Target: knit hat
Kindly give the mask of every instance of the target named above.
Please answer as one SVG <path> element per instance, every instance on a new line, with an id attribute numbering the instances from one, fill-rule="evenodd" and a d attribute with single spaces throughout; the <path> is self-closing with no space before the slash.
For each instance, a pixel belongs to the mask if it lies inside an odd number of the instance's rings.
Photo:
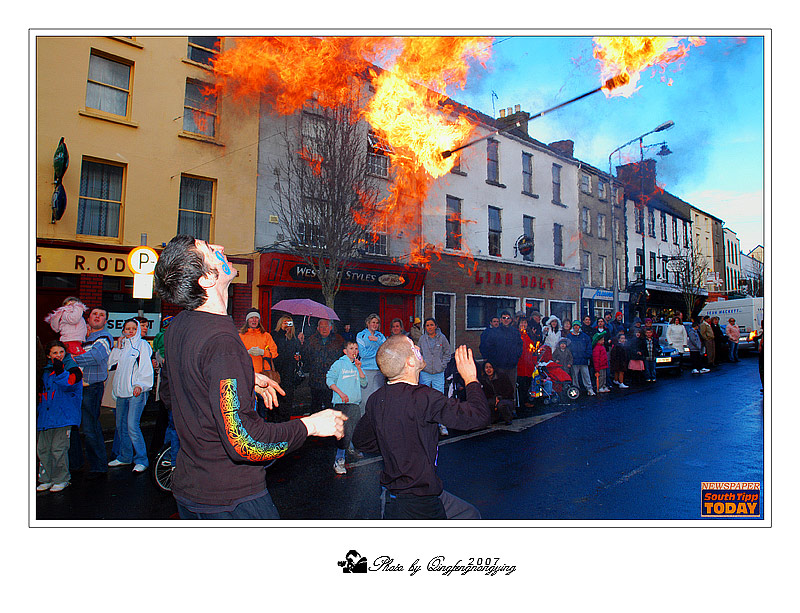
<path id="1" fill-rule="evenodd" d="M 621 316 L 624 314 L 621 312 L 616 312 L 615 314 L 615 318 L 617 316 Z"/>
<path id="2" fill-rule="evenodd" d="M 574 320 L 571 327 L 574 327 L 576 325 L 581 326 L 581 322 L 578 320 Z"/>
<path id="3" fill-rule="evenodd" d="M 645 324 L 650 323 L 651 323 L 654 321 L 650 318 L 646 318 L 645 320 Z"/>
<path id="4" fill-rule="evenodd" d="M 559 345 L 563 344 L 566 345 L 568 344 L 568 340 L 565 338 L 560 338 L 558 342 L 558 346 Z"/>
<path id="5" fill-rule="evenodd" d="M 605 337 L 606 336 L 606 332 L 604 330 L 603 332 L 599 332 L 593 335 L 592 340 L 592 345 L 593 347 L 597 344 L 600 339 Z"/>
<path id="6" fill-rule="evenodd" d="M 260 320 L 261 320 L 261 316 L 258 310 L 254 308 L 248 311 L 246 315 L 245 320 L 246 321 L 252 317 L 256 317 Z"/>

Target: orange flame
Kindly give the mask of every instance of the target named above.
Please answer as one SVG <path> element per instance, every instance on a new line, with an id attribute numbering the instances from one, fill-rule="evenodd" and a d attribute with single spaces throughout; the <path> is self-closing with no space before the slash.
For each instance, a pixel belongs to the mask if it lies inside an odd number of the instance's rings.
<path id="1" fill-rule="evenodd" d="M 380 203 L 381 217 L 373 225 L 384 224 L 389 230 L 419 225 L 421 206 L 434 180 L 448 173 L 459 157 L 442 158 L 441 152 L 452 149 L 464 142 L 474 131 L 477 121 L 470 121 L 462 110 L 457 111 L 444 93 L 449 86 L 464 87 L 470 62 L 484 63 L 489 59 L 492 38 L 482 37 L 323 37 L 246 37 L 236 39 L 235 45 L 219 54 L 213 64 L 216 79 L 214 94 L 230 94 L 234 100 L 253 103 L 263 98 L 277 113 L 286 115 L 299 111 L 310 99 L 327 108 L 350 102 L 362 107 L 362 116 L 390 146 L 389 197 Z M 352 87 L 355 78 L 367 80 L 373 93 L 367 102 L 352 97 L 365 94 L 367 87 Z M 375 64 L 392 54 L 394 58 L 389 70 L 379 70 Z M 430 260 L 420 241 L 412 260 Z M 306 154 L 306 163 L 318 166 L 319 161 Z"/>
<path id="2" fill-rule="evenodd" d="M 638 88 L 639 74 L 648 67 L 658 67 L 663 71 L 667 65 L 687 56 L 690 46 L 700 46 L 705 44 L 705 37 L 688 37 L 684 43 L 680 37 L 632 37 L 618 36 L 616 37 L 595 37 L 593 41 L 595 45 L 593 55 L 600 63 L 602 81 L 621 76 L 628 77 L 627 84 L 603 89 L 606 96 L 631 96 Z"/>

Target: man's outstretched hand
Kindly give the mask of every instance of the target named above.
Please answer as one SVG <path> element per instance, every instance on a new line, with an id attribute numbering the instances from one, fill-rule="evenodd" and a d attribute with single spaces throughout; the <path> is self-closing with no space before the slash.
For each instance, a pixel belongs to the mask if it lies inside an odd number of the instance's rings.
<path id="1" fill-rule="evenodd" d="M 465 385 L 477 380 L 477 368 L 473 359 L 472 350 L 463 345 L 455 349 L 455 360 L 458 371 L 464 380 Z"/>
<path id="2" fill-rule="evenodd" d="M 278 383 L 266 376 L 260 373 L 255 373 L 255 392 L 259 394 L 264 400 L 266 407 L 270 410 L 278 405 L 278 393 L 285 396 L 285 392 Z"/>
<path id="3" fill-rule="evenodd" d="M 317 436 L 321 437 L 334 436 L 338 439 L 344 438 L 344 422 L 348 418 L 340 411 L 336 411 L 332 409 L 327 409 L 305 417 L 300 419 L 306 427 L 309 436 Z"/>

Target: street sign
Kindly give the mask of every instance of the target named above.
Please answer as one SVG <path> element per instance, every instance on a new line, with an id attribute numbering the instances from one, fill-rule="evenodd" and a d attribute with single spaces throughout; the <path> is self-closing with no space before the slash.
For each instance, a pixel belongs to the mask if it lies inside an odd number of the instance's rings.
<path id="1" fill-rule="evenodd" d="M 667 270 L 671 272 L 682 272 L 684 269 L 684 263 L 682 259 L 673 259 L 667 261 L 666 266 Z"/>
<path id="2" fill-rule="evenodd" d="M 155 266 L 158 260 L 158 255 L 153 249 L 145 246 L 140 246 L 132 250 L 129 254 L 127 260 L 128 268 L 134 273 L 133 298 L 152 299 L 153 287 L 153 274 Z"/>

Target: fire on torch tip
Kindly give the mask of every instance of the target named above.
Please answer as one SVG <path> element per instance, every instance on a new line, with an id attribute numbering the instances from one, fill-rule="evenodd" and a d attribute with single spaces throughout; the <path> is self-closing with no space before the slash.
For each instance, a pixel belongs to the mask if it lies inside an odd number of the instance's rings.
<path id="1" fill-rule="evenodd" d="M 450 157 L 453 153 L 452 151 L 448 150 L 441 152 L 441 154 L 442 158 L 446 159 Z"/>

